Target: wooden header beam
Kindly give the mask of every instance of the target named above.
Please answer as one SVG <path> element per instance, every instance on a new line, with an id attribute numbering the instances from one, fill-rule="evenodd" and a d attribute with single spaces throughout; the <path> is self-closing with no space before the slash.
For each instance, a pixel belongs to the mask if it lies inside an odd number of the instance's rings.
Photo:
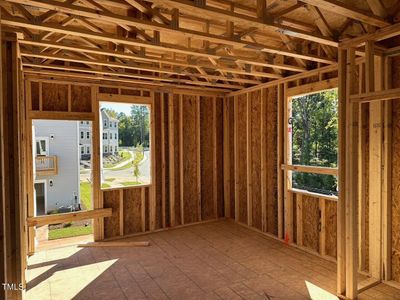
<path id="1" fill-rule="evenodd" d="M 41 226 L 50 224 L 65 223 L 65 222 L 78 221 L 88 219 L 94 219 L 108 217 L 112 215 L 112 208 L 105 208 L 101 209 L 97 209 L 86 211 L 82 211 L 67 213 L 51 215 L 46 215 L 34 217 L 27 217 L 27 225 L 30 227 L 37 226 Z"/>

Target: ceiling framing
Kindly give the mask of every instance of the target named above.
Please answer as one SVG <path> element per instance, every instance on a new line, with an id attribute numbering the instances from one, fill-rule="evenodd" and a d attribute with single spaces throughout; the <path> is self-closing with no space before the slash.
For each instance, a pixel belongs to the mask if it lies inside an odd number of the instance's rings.
<path id="1" fill-rule="evenodd" d="M 76 78 L 80 80 L 100 80 L 157 86 L 197 88 L 222 92 L 234 91 L 264 83 L 324 66 L 337 64 L 337 47 L 346 40 L 392 25 L 400 9 L 394 0 L 343 1 L 331 0 L 276 1 L 272 0 L 235 1 L 227 0 L 70 0 L 1 0 L 1 23 L 3 28 L 19 32 L 23 69 L 27 73 L 38 76 Z"/>

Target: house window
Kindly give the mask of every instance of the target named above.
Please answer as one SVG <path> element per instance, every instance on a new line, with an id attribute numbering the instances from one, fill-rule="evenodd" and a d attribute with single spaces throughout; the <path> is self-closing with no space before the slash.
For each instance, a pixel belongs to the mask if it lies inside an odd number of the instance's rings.
<path id="1" fill-rule="evenodd" d="M 84 137 L 84 132 L 82 130 L 80 133 L 81 139 L 85 138 Z"/>
<path id="2" fill-rule="evenodd" d="M 112 188 L 118 187 L 121 183 L 125 186 L 130 186 L 146 184 L 150 184 L 152 180 L 151 176 L 152 156 L 148 154 L 154 149 L 150 149 L 151 131 L 151 103 L 146 104 L 100 102 L 100 111 L 112 112 L 109 116 L 107 129 L 102 130 L 107 136 L 103 135 L 102 146 L 104 150 L 102 154 L 102 167 L 108 170 L 102 174 L 103 187 Z M 109 178 L 114 178 L 117 176 L 122 178 L 118 182 L 114 182 Z M 115 157 L 109 157 L 110 153 L 118 156 L 119 160 L 114 162 Z M 121 168 L 110 168 L 109 165 L 121 165 Z M 141 165 L 139 164 L 147 157 L 149 162 Z M 107 116 L 103 113 L 102 123 Z M 121 121 L 121 126 L 118 125 Z M 138 170 L 134 172 L 131 170 Z"/>
<path id="3" fill-rule="evenodd" d="M 81 147 L 81 154 L 84 154 L 84 147 Z"/>
<path id="4" fill-rule="evenodd" d="M 80 120 L 80 124 L 83 124 L 85 122 L 81 121 Z"/>
<path id="5" fill-rule="evenodd" d="M 107 127 L 107 120 L 104 120 L 104 127 Z"/>
<path id="6" fill-rule="evenodd" d="M 88 145 L 87 150 L 87 154 L 90 154 L 90 147 Z"/>
<path id="7" fill-rule="evenodd" d="M 87 135 L 87 139 L 90 139 L 90 132 L 88 130 Z"/>
<path id="8" fill-rule="evenodd" d="M 47 138 L 38 138 L 40 137 L 36 138 L 36 155 L 43 156 L 48 155 L 48 142 L 49 142 Z"/>
<path id="9" fill-rule="evenodd" d="M 299 165 L 304 167 L 304 171 L 291 171 L 292 188 L 300 189 L 316 193 L 330 195 L 337 195 L 338 191 L 337 186 L 337 177 L 333 175 L 329 175 L 322 173 L 323 169 L 332 171 L 337 168 L 338 140 L 338 100 L 337 89 L 335 89 L 291 98 L 291 115 L 289 120 L 287 120 L 291 134 L 288 144 L 289 150 L 292 157 L 292 165 Z M 313 168 L 311 172 L 306 170 L 311 167 L 318 167 L 318 169 Z"/>
<path id="10" fill-rule="evenodd" d="M 89 121 L 86 121 L 86 124 L 89 125 Z"/>

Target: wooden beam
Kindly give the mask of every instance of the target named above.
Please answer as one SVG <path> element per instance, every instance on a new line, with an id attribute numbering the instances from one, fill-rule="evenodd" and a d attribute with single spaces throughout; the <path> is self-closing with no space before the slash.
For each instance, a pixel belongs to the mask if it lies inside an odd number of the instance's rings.
<path id="1" fill-rule="evenodd" d="M 394 100 L 398 99 L 398 98 L 400 94 L 400 88 L 394 88 L 390 89 L 373 92 L 360 94 L 361 95 L 352 95 L 350 98 L 352 103 L 372 102 L 389 100 L 393 99 Z"/>
<path id="2" fill-rule="evenodd" d="M 240 212 L 239 207 L 239 150 L 238 123 L 238 98 L 239 97 L 235 96 L 233 101 L 234 103 L 234 189 L 235 211 L 235 221 L 239 223 L 239 216 Z"/>
<path id="3" fill-rule="evenodd" d="M 165 228 L 166 226 L 166 166 L 165 143 L 165 109 L 166 103 L 165 94 L 168 98 L 168 94 L 160 93 L 160 107 L 161 115 L 159 121 L 161 124 L 160 140 L 161 146 L 161 211 L 162 227 Z"/>
<path id="4" fill-rule="evenodd" d="M 150 246 L 150 242 L 146 241 L 141 242 L 133 241 L 109 241 L 107 242 L 97 242 L 82 244 L 78 244 L 78 247 L 82 248 L 95 247 L 145 247 Z"/>
<path id="5" fill-rule="evenodd" d="M 319 243 L 319 253 L 321 256 L 325 256 L 326 254 L 326 221 L 327 223 L 326 216 L 326 200 L 322 198 L 319 198 L 319 202 L 320 220 L 320 224 Z"/>
<path id="6" fill-rule="evenodd" d="M 230 184 L 231 180 L 230 165 L 231 164 L 230 157 L 230 151 L 235 151 L 230 148 L 230 127 L 231 125 L 229 117 L 229 111 L 231 107 L 231 103 L 228 98 L 224 98 L 223 101 L 223 169 L 224 177 L 223 175 L 224 185 L 224 213 L 225 217 L 230 218 L 231 216 L 231 188 Z"/>
<path id="7" fill-rule="evenodd" d="M 267 102 L 266 95 L 266 89 L 261 89 L 261 96 L 260 103 L 261 107 L 260 118 L 260 127 L 261 143 L 260 147 L 261 167 L 261 219 L 262 231 L 267 232 L 268 228 L 267 223 L 268 225 L 267 218 L 268 214 L 267 201 L 267 167 L 266 156 L 267 152 L 266 151 L 267 131 L 265 127 L 265 120 L 267 116 L 266 108 Z M 277 171 L 278 175 L 280 173 L 278 169 Z"/>
<path id="8" fill-rule="evenodd" d="M 179 170 L 180 180 L 180 199 L 181 221 L 181 225 L 185 224 L 184 213 L 184 185 L 183 187 L 184 179 L 184 173 L 183 175 L 184 168 L 183 163 L 184 165 L 184 158 L 183 151 L 184 147 L 183 142 L 183 95 L 179 93 L 179 164 L 180 172 Z"/>
<path id="9" fill-rule="evenodd" d="M 346 289 L 346 241 L 345 228 L 346 186 L 346 121 L 346 67 L 347 61 L 346 54 L 346 50 L 342 49 L 339 49 L 338 58 L 338 76 L 339 80 L 338 85 L 339 85 L 338 94 L 338 140 L 338 162 L 339 176 L 338 180 L 339 190 L 339 200 L 337 206 L 337 294 L 344 296 Z"/>
<path id="10" fill-rule="evenodd" d="M 249 93 L 247 93 L 246 115 L 247 118 L 246 121 L 247 140 L 246 151 L 247 156 L 246 157 L 247 161 L 246 162 L 247 169 L 246 173 L 247 183 L 247 225 L 252 226 L 253 201 L 252 194 L 253 196 L 252 187 L 252 146 L 251 148 L 252 134 L 251 123 L 252 113 L 251 104 L 252 100 Z"/>
<path id="11" fill-rule="evenodd" d="M 155 114 L 155 92 L 151 92 L 152 100 L 150 115 L 150 149 L 152 149 L 151 154 L 151 175 L 152 181 L 151 186 L 149 192 L 149 227 L 150 231 L 156 230 L 156 215 L 157 203 L 156 196 L 157 198 L 156 191 L 157 191 L 156 168 L 158 167 L 156 161 L 156 150 L 155 152 L 156 144 L 156 136 L 160 132 L 156 132 L 156 128 L 155 123 L 156 123 Z"/>
<path id="12" fill-rule="evenodd" d="M 358 253 L 357 248 L 358 242 L 357 217 L 358 181 L 358 161 L 357 157 L 358 153 L 358 106 L 350 102 L 350 95 L 355 94 L 355 50 L 352 48 L 347 50 L 346 101 L 346 176 L 346 245 L 346 297 L 352 299 L 356 299 L 357 295 L 357 287 Z"/>
<path id="13" fill-rule="evenodd" d="M 192 63 L 185 61 L 173 60 L 175 59 L 160 58 L 155 56 L 141 55 L 119 51 L 118 50 L 112 51 L 96 48 L 73 44 L 69 44 L 60 42 L 54 42 L 42 40 L 20 39 L 19 43 L 28 45 L 68 50 L 78 52 L 96 54 L 101 55 L 121 58 L 138 61 L 162 63 L 165 64 L 183 67 L 189 67 L 193 68 L 200 67 L 210 69 L 220 70 L 226 72 L 235 73 L 235 71 L 240 71 L 233 68 L 225 67 L 219 64 L 215 65 L 211 64 L 205 64 L 200 62 Z M 239 56 L 235 56 L 238 62 L 246 64 L 252 64 L 267 67 L 272 67 L 284 70 L 299 72 L 304 72 L 306 68 L 285 64 L 272 64 L 267 61 L 256 59 L 252 59 Z M 233 58 L 228 56 L 219 55 L 219 58 L 229 60 Z M 245 74 L 250 75 L 253 73 L 242 71 L 236 74 Z M 259 75 L 260 71 L 256 73 Z"/>
<path id="14" fill-rule="evenodd" d="M 390 23 L 380 17 L 374 15 L 370 13 L 359 9 L 355 7 L 351 6 L 345 2 L 340 1 L 336 0 L 302 0 L 302 2 L 315 6 L 330 12 L 334 13 L 353 19 L 378 27 L 384 27 L 390 25 Z"/>
<path id="15" fill-rule="evenodd" d="M 306 173 L 322 174 L 336 176 L 338 175 L 338 169 L 336 168 L 321 167 L 315 166 L 292 165 L 291 165 L 281 165 L 281 168 L 284 170 L 301 172 Z"/>
<path id="16" fill-rule="evenodd" d="M 296 204 L 296 241 L 297 245 L 302 246 L 303 246 L 303 195 L 301 194 L 295 194 Z"/>
<path id="17" fill-rule="evenodd" d="M 328 59 L 323 59 L 317 56 L 311 55 L 305 55 L 299 52 L 284 50 L 274 47 L 262 44 L 254 43 L 214 34 L 180 28 L 176 29 L 166 25 L 133 18 L 108 12 L 101 12 L 80 6 L 66 4 L 52 0 L 45 0 L 41 1 L 35 0 L 11 0 L 15 3 L 21 3 L 47 9 L 56 9 L 63 12 L 84 17 L 98 19 L 115 24 L 123 24 L 131 26 L 136 26 L 150 30 L 154 30 L 168 34 L 178 34 L 187 37 L 205 40 L 219 44 L 226 44 L 234 47 L 243 48 L 250 50 L 279 54 L 306 59 L 314 61 L 327 61 L 327 63 L 333 63 L 333 61 Z M 56 24 L 34 24 L 21 18 L 8 16 L 1 21 L 4 24 L 40 30 L 46 30 L 47 27 L 51 27 L 50 31 L 65 34 L 77 35 L 81 37 L 88 37 L 93 36 L 96 40 L 113 41 L 120 39 L 122 44 L 137 46 L 142 46 L 147 48 L 170 51 L 187 54 L 195 52 L 197 56 L 210 57 L 217 58 L 218 55 L 214 55 L 207 52 L 196 51 L 170 44 L 149 42 L 129 38 L 118 38 L 111 34 L 104 33 L 100 33 L 68 27 L 69 28 Z M 300 38 L 306 36 L 313 39 L 316 42 L 337 47 L 339 42 L 333 40 L 304 32 L 295 34 L 295 29 L 284 27 L 283 31 Z"/>
<path id="18" fill-rule="evenodd" d="M 171 7 L 190 12 L 192 14 L 203 16 L 212 19 L 221 19 L 230 21 L 235 23 L 242 24 L 244 23 L 248 26 L 254 27 L 263 30 L 269 30 L 280 31 L 288 35 L 294 36 L 294 37 L 311 41 L 337 47 L 337 42 L 332 39 L 320 36 L 320 35 L 308 33 L 304 31 L 296 29 L 292 27 L 281 25 L 270 20 L 266 21 L 259 18 L 254 17 L 213 7 L 207 5 L 203 6 L 196 6 L 192 1 L 184 0 L 153 0 L 153 2 Z"/>
<path id="19" fill-rule="evenodd" d="M 387 12 L 381 1 L 382 0 L 366 0 L 368 4 L 368 5 L 374 14 L 380 17 L 384 18 L 387 16 Z"/>
<path id="20" fill-rule="evenodd" d="M 72 212 L 68 213 L 59 214 L 51 215 L 47 215 L 32 217 L 27 217 L 27 225 L 31 227 L 34 226 L 41 226 L 45 225 L 63 223 L 67 222 L 78 221 L 88 219 L 93 219 L 109 217 L 112 215 L 112 208 L 103 208 L 101 209 L 96 209 L 85 211 Z"/>
<path id="21" fill-rule="evenodd" d="M 212 126 L 213 134 L 212 132 L 213 158 L 213 198 L 214 216 L 217 220 L 218 216 L 218 173 L 217 162 L 218 164 L 217 151 L 218 147 L 220 147 L 220 143 L 218 143 L 217 130 L 218 132 L 217 119 L 217 98 L 215 97 L 213 98 L 212 119 Z M 199 100 L 199 105 L 201 105 L 200 102 Z M 199 117 L 200 115 L 200 110 L 199 112 Z M 198 167 L 201 168 L 201 166 Z M 199 121 L 200 123 L 200 118 Z"/>
<path id="22" fill-rule="evenodd" d="M 283 219 L 284 205 L 284 196 L 285 192 L 283 188 L 285 178 L 283 177 L 284 173 L 280 168 L 284 158 L 284 126 L 283 122 L 284 118 L 284 94 L 283 90 L 284 88 L 283 84 L 280 84 L 276 87 L 278 88 L 277 95 L 278 98 L 277 103 L 277 163 L 276 167 L 277 173 L 277 186 L 278 190 L 277 192 L 278 202 L 277 206 L 278 218 L 278 238 L 283 239 L 284 225 Z"/>
<path id="23" fill-rule="evenodd" d="M 123 193 L 123 189 L 120 189 L 119 192 L 119 222 L 120 220 L 119 229 L 119 235 L 122 236 L 124 235 L 124 204 Z"/>
<path id="24" fill-rule="evenodd" d="M 170 205 L 169 209 L 170 215 L 170 226 L 175 226 L 176 224 L 175 207 L 176 203 L 175 194 L 175 139 L 174 106 L 174 95 L 169 92 L 168 107 L 168 135 L 169 139 L 168 143 L 169 147 L 169 195 Z"/>

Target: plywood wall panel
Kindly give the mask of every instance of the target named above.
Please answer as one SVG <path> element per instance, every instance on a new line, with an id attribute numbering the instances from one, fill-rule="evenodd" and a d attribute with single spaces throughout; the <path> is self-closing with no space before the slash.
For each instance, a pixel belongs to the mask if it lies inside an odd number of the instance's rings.
<path id="1" fill-rule="evenodd" d="M 265 90 L 266 104 L 266 116 L 265 121 L 266 131 L 266 164 L 267 182 L 265 183 L 267 186 L 267 231 L 277 236 L 278 230 L 278 212 L 277 205 L 278 207 L 277 184 L 277 142 L 278 144 L 277 135 L 277 104 L 278 102 L 277 87 L 272 87 Z"/>
<path id="2" fill-rule="evenodd" d="M 237 135 L 238 161 L 238 178 L 237 180 L 238 196 L 239 221 L 247 224 L 248 212 L 247 207 L 248 203 L 247 194 L 247 94 L 243 94 L 236 97 L 238 102 L 237 107 L 238 107 L 237 120 Z"/>
<path id="3" fill-rule="evenodd" d="M 197 97 L 195 96 L 183 95 L 182 107 L 183 113 L 183 170 L 184 174 L 183 179 L 184 201 L 184 224 L 199 221 L 201 216 L 198 213 L 199 197 L 197 188 L 198 184 L 197 168 L 198 160 L 197 154 L 198 148 L 197 131 L 198 133 L 197 122 L 197 114 L 199 113 L 197 107 Z"/>
<path id="4" fill-rule="evenodd" d="M 46 83 L 42 83 L 42 103 L 44 111 L 51 111 L 68 112 L 68 85 L 64 84 Z"/>
<path id="5" fill-rule="evenodd" d="M 71 85 L 71 111 L 74 112 L 91 112 L 92 108 L 91 87 L 89 86 Z"/>
<path id="6" fill-rule="evenodd" d="M 326 201 L 325 207 L 326 215 L 326 222 L 325 226 L 326 232 L 326 248 L 325 250 L 327 255 L 336 258 L 337 250 L 337 202 L 333 201 Z"/>
<path id="7" fill-rule="evenodd" d="M 392 232 L 392 258 L 391 256 L 392 264 L 392 279 L 395 281 L 400 282 L 400 100 L 392 101 L 392 172 L 392 222 L 391 226 Z M 393 82 L 392 83 L 393 88 L 400 88 L 400 57 L 394 57 L 392 65 Z"/>
<path id="8" fill-rule="evenodd" d="M 141 198 L 142 188 L 132 188 L 123 190 L 123 210 L 124 218 L 123 216 L 124 224 L 124 234 L 130 234 L 140 232 L 142 231 L 142 219 L 141 215 L 142 203 Z"/>
<path id="9" fill-rule="evenodd" d="M 109 238 L 117 236 L 120 234 L 119 228 L 120 224 L 120 190 L 111 190 L 109 191 L 103 191 L 103 198 L 104 208 L 112 208 L 112 216 L 104 219 L 104 237 Z"/>
<path id="10" fill-rule="evenodd" d="M 302 210 L 303 218 L 303 245 L 308 248 L 317 252 L 319 251 L 319 223 L 320 219 L 319 210 L 319 199 L 312 197 L 303 195 L 303 212 Z"/>
<path id="11" fill-rule="evenodd" d="M 200 141 L 201 173 L 201 198 L 202 220 L 210 219 L 215 217 L 214 206 L 214 198 L 213 194 L 214 192 L 213 163 L 213 158 L 214 144 L 213 137 L 215 128 L 213 128 L 214 122 L 213 108 L 214 102 L 214 97 L 201 97 L 200 114 L 200 122 L 201 126 L 200 131 Z"/>
<path id="12" fill-rule="evenodd" d="M 31 101 L 32 105 L 31 109 L 34 110 L 38 110 L 40 109 L 39 104 L 39 83 L 37 82 L 31 82 Z"/>
<path id="13" fill-rule="evenodd" d="M 261 90 L 249 93 L 250 108 L 251 106 L 250 114 L 251 138 L 251 145 L 250 149 L 251 153 L 251 172 L 250 176 L 252 192 L 252 226 L 258 229 L 262 230 L 262 214 L 261 191 L 261 121 Z"/>

